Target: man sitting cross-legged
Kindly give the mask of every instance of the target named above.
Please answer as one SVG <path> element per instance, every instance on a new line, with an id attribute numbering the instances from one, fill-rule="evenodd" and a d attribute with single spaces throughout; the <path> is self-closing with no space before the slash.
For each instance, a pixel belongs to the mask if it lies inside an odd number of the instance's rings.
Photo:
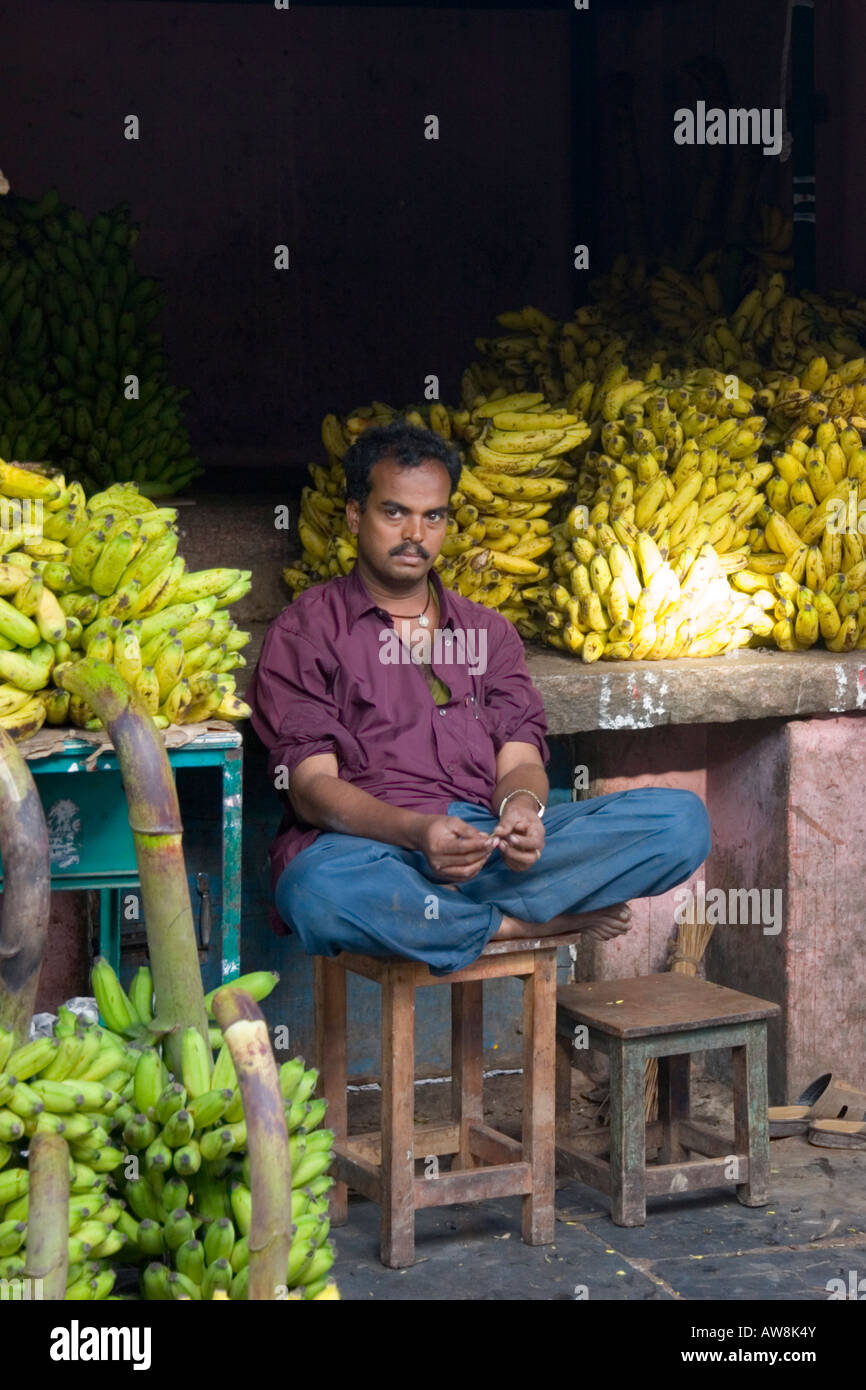
<path id="1" fill-rule="evenodd" d="M 346 520 L 359 545 L 355 569 L 305 591 L 270 625 L 248 693 L 253 726 L 269 751 L 269 773 L 288 794 L 288 809 L 270 852 L 278 931 L 290 926 L 310 954 L 397 955 L 424 962 L 439 976 L 469 965 L 492 938 L 531 937 L 584 930 L 604 939 L 628 931 L 630 898 L 662 894 L 689 877 L 710 851 L 709 821 L 702 800 L 687 791 L 645 788 L 548 808 L 546 727 L 542 702 L 527 673 L 522 641 L 511 623 L 495 611 L 443 587 L 433 566 L 443 542 L 461 464 L 453 447 L 434 433 L 399 422 L 366 431 L 346 454 Z"/>

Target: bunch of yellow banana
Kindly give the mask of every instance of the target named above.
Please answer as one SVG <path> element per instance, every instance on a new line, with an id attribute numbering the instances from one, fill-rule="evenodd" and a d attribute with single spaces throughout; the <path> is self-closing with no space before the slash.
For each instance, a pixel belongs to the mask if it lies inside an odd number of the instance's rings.
<path id="1" fill-rule="evenodd" d="M 745 579 L 734 580 L 740 587 L 759 575 L 769 612 L 769 594 L 775 598 L 775 642 L 786 651 L 813 645 L 820 635 L 830 650 L 841 651 L 866 647 L 866 453 L 859 431 L 841 419 L 823 422 L 814 429 L 803 427 L 772 454 L 773 473 L 765 484 L 767 502 L 754 519 L 763 527 L 760 536 L 752 539 Z"/>
<path id="2" fill-rule="evenodd" d="M 85 703 L 52 684 L 53 668 L 86 655 L 109 661 L 139 693 L 159 727 L 214 717 L 248 718 L 249 708 L 236 697 L 233 670 L 246 664 L 241 650 L 250 638 L 231 619 L 227 607 L 249 591 L 250 571 L 222 567 L 188 574 L 178 550 L 175 509 L 159 508 L 132 483 L 117 484 L 86 501 L 81 484 L 0 460 L 0 499 L 4 512 L 0 542 L 0 725 L 18 739 L 36 732 L 45 723 L 96 729 L 103 726 Z"/>
<path id="3" fill-rule="evenodd" d="M 726 575 L 740 561 L 721 559 L 711 544 L 680 548 L 676 556 L 668 551 L 666 533 L 659 546 L 647 532 L 627 525 L 599 523 L 575 537 L 570 548 L 561 548 L 553 564 L 561 576 L 558 583 L 538 592 L 536 613 L 530 620 L 517 622 L 518 629 L 527 638 L 539 638 L 558 649 L 579 654 L 585 662 L 713 656 L 751 643 L 756 632 L 768 635 L 773 625 L 747 594 L 731 589 Z"/>

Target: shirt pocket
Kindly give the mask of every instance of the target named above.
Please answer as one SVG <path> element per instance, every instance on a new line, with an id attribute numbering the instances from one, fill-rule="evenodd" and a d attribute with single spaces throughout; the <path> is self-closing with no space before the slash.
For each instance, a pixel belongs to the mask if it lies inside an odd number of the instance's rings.
<path id="1" fill-rule="evenodd" d="M 451 734 L 456 747 L 456 763 L 461 772 L 470 776 L 475 783 L 479 777 L 493 786 L 496 780 L 496 752 L 488 716 L 478 701 L 469 696 L 448 707 L 448 717 L 452 719 Z"/>

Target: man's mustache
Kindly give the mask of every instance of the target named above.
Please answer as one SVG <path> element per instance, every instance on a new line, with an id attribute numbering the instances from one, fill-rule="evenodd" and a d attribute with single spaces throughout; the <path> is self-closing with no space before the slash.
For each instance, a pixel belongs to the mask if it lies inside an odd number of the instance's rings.
<path id="1" fill-rule="evenodd" d="M 389 552 L 389 556 L 394 557 L 405 554 L 415 554 L 424 559 L 429 558 L 429 554 L 422 546 L 413 546 L 403 542 L 401 545 L 393 549 Z"/>

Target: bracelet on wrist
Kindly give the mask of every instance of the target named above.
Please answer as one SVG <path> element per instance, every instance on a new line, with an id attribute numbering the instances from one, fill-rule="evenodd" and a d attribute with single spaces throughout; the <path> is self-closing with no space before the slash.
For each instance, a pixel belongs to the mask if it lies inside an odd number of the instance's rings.
<path id="1" fill-rule="evenodd" d="M 535 792 L 528 788 L 517 788 L 506 795 L 502 800 L 499 808 L 498 817 L 501 820 L 504 809 L 510 799 L 518 795 L 523 794 L 527 795 L 533 799 L 539 808 L 537 813 L 539 820 L 543 817 L 545 809 L 545 805 Z"/>

